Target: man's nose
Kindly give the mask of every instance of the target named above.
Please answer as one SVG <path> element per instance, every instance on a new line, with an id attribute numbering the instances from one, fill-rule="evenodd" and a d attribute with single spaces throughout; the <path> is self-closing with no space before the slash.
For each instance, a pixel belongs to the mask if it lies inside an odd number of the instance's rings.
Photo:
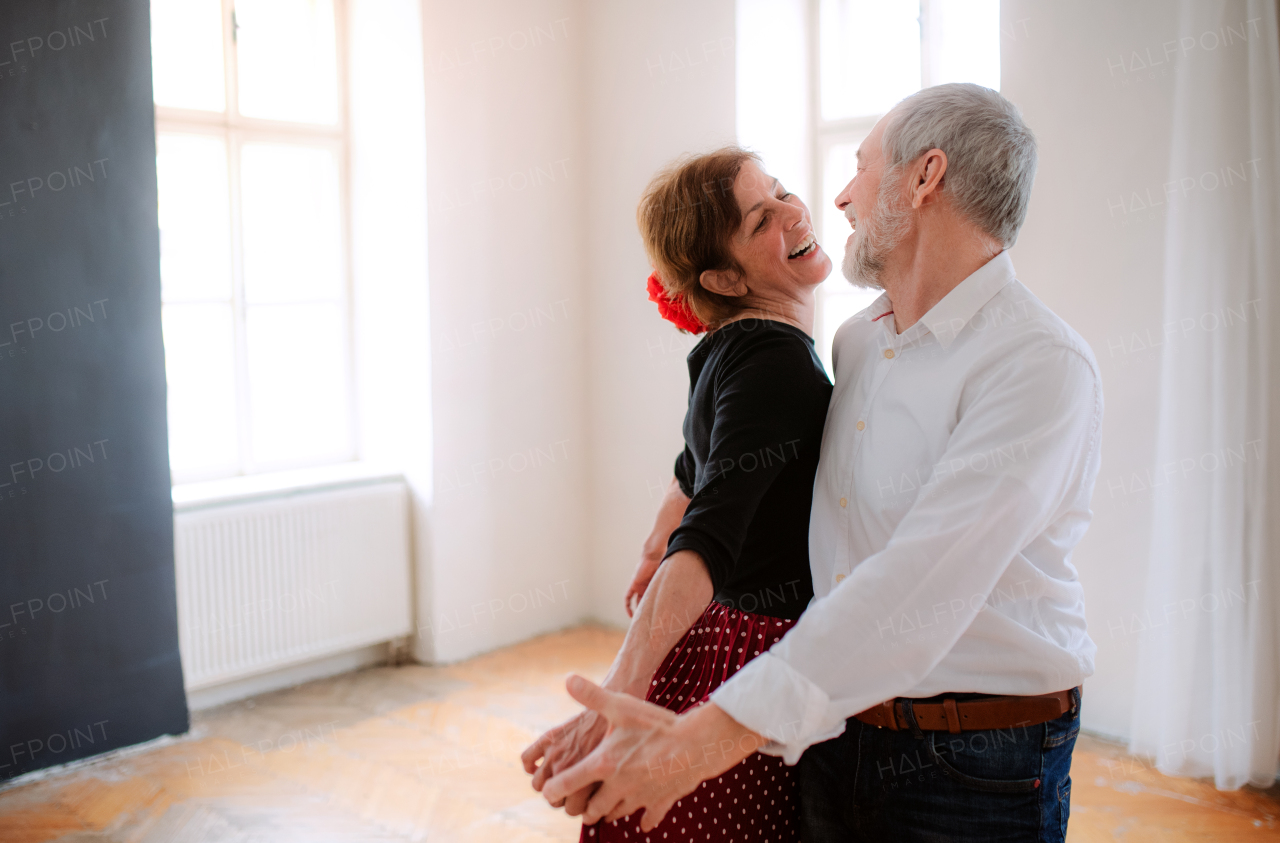
<path id="1" fill-rule="evenodd" d="M 852 180 L 846 186 L 835 198 L 835 205 L 837 209 L 843 211 L 846 206 L 850 204 L 851 200 L 850 192 L 851 194 Z"/>

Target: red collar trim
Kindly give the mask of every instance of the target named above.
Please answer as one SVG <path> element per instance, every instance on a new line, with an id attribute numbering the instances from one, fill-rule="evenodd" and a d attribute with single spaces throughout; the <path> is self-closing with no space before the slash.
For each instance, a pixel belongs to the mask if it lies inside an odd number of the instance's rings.
<path id="1" fill-rule="evenodd" d="M 884 317 L 891 314 L 895 311 L 891 310 L 873 318 L 871 321 L 875 322 Z"/>

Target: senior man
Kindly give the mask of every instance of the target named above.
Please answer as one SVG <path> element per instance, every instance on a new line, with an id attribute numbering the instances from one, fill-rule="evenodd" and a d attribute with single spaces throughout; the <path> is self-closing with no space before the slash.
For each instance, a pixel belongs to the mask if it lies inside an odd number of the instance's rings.
<path id="1" fill-rule="evenodd" d="M 643 807 L 646 830 L 673 808 L 694 814 L 697 783 L 722 773 L 757 749 L 800 763 L 803 836 L 807 841 L 953 840 L 1064 840 L 1069 810 L 1069 765 L 1079 723 L 1080 683 L 1092 673 L 1095 648 L 1086 631 L 1083 594 L 1069 556 L 1087 528 L 1098 465 L 1102 395 L 1096 362 L 1085 342 L 1017 280 L 1008 253 L 1025 218 L 1036 165 L 1035 140 L 1015 107 L 998 93 L 975 85 L 953 84 L 925 89 L 898 104 L 861 143 L 857 174 L 835 201 L 854 227 L 842 267 L 854 285 L 882 288 L 885 295 L 841 327 L 834 341 L 835 384 L 814 491 L 809 543 L 815 598 L 792 632 L 726 682 L 705 704 L 681 716 L 572 676 L 569 693 L 606 716 L 613 730 L 587 757 L 546 781 L 542 792 L 551 803 L 599 781 L 583 819 L 618 818 Z"/>

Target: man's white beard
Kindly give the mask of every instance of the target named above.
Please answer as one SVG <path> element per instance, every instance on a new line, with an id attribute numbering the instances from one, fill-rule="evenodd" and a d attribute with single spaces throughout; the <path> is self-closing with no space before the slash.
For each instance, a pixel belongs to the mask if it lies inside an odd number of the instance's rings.
<path id="1" fill-rule="evenodd" d="M 910 230 L 911 213 L 909 206 L 899 198 L 895 179 L 887 179 L 881 186 L 876 205 L 868 218 L 857 222 L 853 244 L 847 248 L 842 263 L 842 273 L 852 285 L 866 289 L 884 289 L 880 278 L 888 257 Z"/>

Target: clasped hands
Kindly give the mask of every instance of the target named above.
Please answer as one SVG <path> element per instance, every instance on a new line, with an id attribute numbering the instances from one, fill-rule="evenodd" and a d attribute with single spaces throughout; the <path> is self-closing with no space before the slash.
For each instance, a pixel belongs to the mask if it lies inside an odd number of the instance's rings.
<path id="1" fill-rule="evenodd" d="M 611 822 L 644 809 L 640 827 L 646 832 L 656 827 L 677 800 L 692 792 L 700 782 L 724 772 L 754 752 L 764 741 L 760 736 L 735 721 L 719 707 L 708 702 L 682 715 L 625 694 L 606 690 L 575 674 L 565 682 L 569 694 L 587 710 L 542 735 L 521 754 L 524 769 L 533 775 L 533 784 L 554 808 L 563 806 L 570 815 L 581 815 L 588 826 L 602 819 Z"/>

